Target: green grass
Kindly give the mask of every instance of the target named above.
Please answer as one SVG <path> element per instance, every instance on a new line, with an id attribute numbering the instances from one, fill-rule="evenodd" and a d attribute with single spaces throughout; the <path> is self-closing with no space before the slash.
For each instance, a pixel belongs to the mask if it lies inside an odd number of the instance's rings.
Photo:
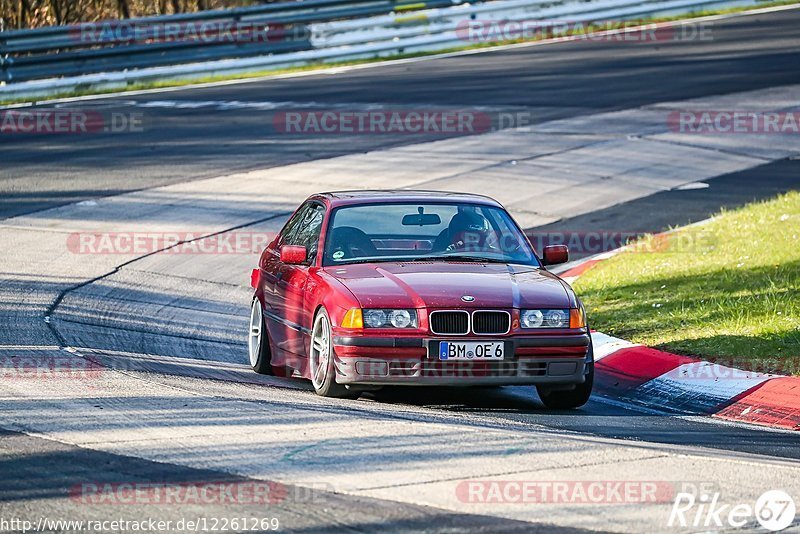
<path id="1" fill-rule="evenodd" d="M 701 357 L 736 367 L 800 375 L 800 192 L 792 192 L 770 201 L 755 203 L 734 211 L 723 212 L 704 225 L 682 228 L 662 237 L 647 236 L 636 243 L 634 248 L 597 265 L 577 280 L 574 287 L 584 301 L 592 327 L 600 331 L 670 352 Z"/>
<path id="2" fill-rule="evenodd" d="M 317 63 L 302 66 L 250 72 L 236 75 L 204 76 L 182 80 L 168 80 L 153 82 L 132 82 L 123 87 L 104 89 L 85 88 L 68 91 L 46 97 L 7 99 L 9 100 L 0 100 L 0 105 L 6 105 L 36 102 L 65 98 L 116 93 L 131 91 L 185 86 L 190 85 L 223 81 L 240 80 L 294 73 L 314 71 L 346 66 L 360 65 L 407 58 L 421 57 L 446 53 L 480 49 L 539 40 L 543 37 L 535 37 L 531 39 L 522 39 L 480 43 L 427 52 L 410 53 L 337 62 Z M 699 10 L 675 16 L 644 18 L 637 21 L 643 24 L 647 24 L 696 18 L 714 15 L 731 14 L 757 9 L 799 4 L 800 0 L 777 0 L 762 2 L 755 6 L 748 6 L 711 10 Z M 594 31 L 598 29 L 614 29 L 606 25 L 601 28 L 587 27 L 586 31 Z M 576 36 L 587 32 L 583 31 L 572 31 L 567 35 Z M 624 27 L 633 21 L 623 21 L 617 26 Z"/>

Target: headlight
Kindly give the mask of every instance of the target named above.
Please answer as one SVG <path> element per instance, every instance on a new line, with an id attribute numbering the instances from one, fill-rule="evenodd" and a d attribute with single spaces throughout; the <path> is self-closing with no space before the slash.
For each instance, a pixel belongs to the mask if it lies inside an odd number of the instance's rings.
<path id="1" fill-rule="evenodd" d="M 542 311 L 538 310 L 526 310 L 522 312 L 521 323 L 523 328 L 537 328 L 543 326 L 543 315 Z"/>
<path id="2" fill-rule="evenodd" d="M 373 310 L 365 310 L 363 315 L 365 325 L 369 327 L 376 328 L 382 327 L 386 322 L 386 313 L 382 310 L 377 309 Z"/>
<path id="3" fill-rule="evenodd" d="M 365 327 L 372 328 L 416 328 L 418 324 L 416 310 L 402 309 L 364 309 L 363 314 Z"/>
<path id="4" fill-rule="evenodd" d="M 521 314 L 521 327 L 526 329 L 539 328 L 570 328 L 570 309 L 532 309 L 530 310 L 523 310 Z"/>

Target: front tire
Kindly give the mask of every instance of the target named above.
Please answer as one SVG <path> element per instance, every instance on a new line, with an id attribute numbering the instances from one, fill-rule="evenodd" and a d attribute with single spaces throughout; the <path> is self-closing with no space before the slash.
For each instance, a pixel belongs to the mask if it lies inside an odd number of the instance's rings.
<path id="1" fill-rule="evenodd" d="M 556 390 L 550 389 L 545 386 L 537 386 L 537 391 L 541 400 L 548 409 L 573 409 L 581 407 L 588 402 L 592 392 L 594 375 L 594 359 L 593 344 L 590 339 L 588 354 L 588 371 L 585 375 L 585 379 L 583 383 L 576 385 L 574 389 L 568 390 Z"/>
<path id="2" fill-rule="evenodd" d="M 273 375 L 274 371 L 271 364 L 271 350 L 269 345 L 269 341 L 260 300 L 254 297 L 251 310 L 250 327 L 248 339 L 249 359 L 251 366 L 256 373 L 267 375 Z"/>
<path id="3" fill-rule="evenodd" d="M 315 317 L 312 330 L 309 357 L 309 362 L 312 384 L 317 394 L 324 397 L 345 398 L 357 399 L 361 392 L 349 390 L 344 386 L 336 382 L 336 375 L 331 325 L 330 319 L 325 309 L 321 308 Z"/>
<path id="4" fill-rule="evenodd" d="M 578 408 L 587 403 L 591 395 L 593 385 L 594 371 L 594 361 L 587 364 L 589 368 L 589 372 L 585 376 L 585 380 L 582 384 L 577 384 L 574 389 L 566 390 L 551 390 L 544 386 L 537 386 L 537 391 L 541 400 L 548 409 L 573 409 Z"/>

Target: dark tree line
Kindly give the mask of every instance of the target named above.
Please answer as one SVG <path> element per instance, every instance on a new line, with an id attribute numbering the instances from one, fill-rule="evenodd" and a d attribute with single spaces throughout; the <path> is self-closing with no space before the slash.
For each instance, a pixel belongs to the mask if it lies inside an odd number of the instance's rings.
<path id="1" fill-rule="evenodd" d="M 42 26 L 68 24 L 82 22 L 92 22 L 100 20 L 191 12 L 202 10 L 241 6 L 266 2 L 255 0 L 0 0 L 0 18 L 4 29 L 33 28 Z"/>

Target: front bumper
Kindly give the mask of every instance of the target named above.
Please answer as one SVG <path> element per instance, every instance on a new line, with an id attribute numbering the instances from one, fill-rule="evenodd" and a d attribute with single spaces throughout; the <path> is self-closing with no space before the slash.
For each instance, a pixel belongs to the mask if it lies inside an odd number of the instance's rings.
<path id="1" fill-rule="evenodd" d="M 591 360 L 589 333 L 549 336 L 507 337 L 495 340 L 505 342 L 505 358 L 501 361 L 462 360 L 456 361 L 441 361 L 436 357 L 439 342 L 449 340 L 442 338 L 374 337 L 334 337 L 335 361 L 337 372 L 337 382 L 344 384 L 385 385 L 446 385 L 451 386 L 498 385 L 575 384 L 583 383 Z"/>

